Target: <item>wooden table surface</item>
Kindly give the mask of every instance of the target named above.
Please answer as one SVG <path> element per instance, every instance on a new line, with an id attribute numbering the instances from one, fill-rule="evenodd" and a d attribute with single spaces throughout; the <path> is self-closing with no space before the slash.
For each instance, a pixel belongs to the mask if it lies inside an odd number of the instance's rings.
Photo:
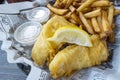
<path id="1" fill-rule="evenodd" d="M 6 53 L 4 51 L 0 50 L 0 80 L 25 80 L 26 79 L 26 75 L 18 68 L 16 64 L 10 64 L 7 62 Z M 2 44 L 0 41 L 0 46 L 1 48 L 1 44 Z"/>

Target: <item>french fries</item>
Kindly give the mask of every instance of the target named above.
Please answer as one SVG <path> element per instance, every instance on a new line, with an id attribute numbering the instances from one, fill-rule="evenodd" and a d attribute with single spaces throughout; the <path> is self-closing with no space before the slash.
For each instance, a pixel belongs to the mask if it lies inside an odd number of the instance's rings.
<path id="1" fill-rule="evenodd" d="M 76 14 L 75 12 L 71 14 L 71 18 L 78 24 L 82 24 L 82 23 L 80 19 Z"/>
<path id="2" fill-rule="evenodd" d="M 95 17 L 91 19 L 92 24 L 95 32 L 98 33 L 100 33 L 101 32 L 100 27 L 98 23 L 96 18 Z"/>
<path id="3" fill-rule="evenodd" d="M 69 19 L 71 16 L 72 12 L 69 12 L 63 16 L 67 19 Z"/>
<path id="4" fill-rule="evenodd" d="M 111 27 L 112 25 L 114 14 L 114 6 L 110 6 L 108 10 L 108 20 Z"/>
<path id="5" fill-rule="evenodd" d="M 86 8 L 81 12 L 83 13 L 87 13 L 92 11 L 92 8 Z"/>
<path id="6" fill-rule="evenodd" d="M 101 9 L 97 9 L 97 10 L 92 11 L 85 14 L 83 15 L 87 18 L 91 18 L 99 16 L 101 12 Z"/>
<path id="7" fill-rule="evenodd" d="M 67 2 L 67 0 L 63 0 L 62 3 L 66 4 Z"/>
<path id="8" fill-rule="evenodd" d="M 89 6 L 95 1 L 97 0 L 88 0 L 84 2 L 77 10 L 78 12 L 82 12 L 82 10 L 83 10 Z"/>
<path id="9" fill-rule="evenodd" d="M 52 16 L 57 15 L 63 16 L 65 18 L 70 22 L 81 28 L 90 34 L 97 34 L 101 37 L 100 38 L 104 39 L 108 37 L 112 40 L 113 36 L 111 39 L 110 35 L 112 35 L 115 28 L 114 20 L 114 16 L 118 15 L 119 13 L 120 15 L 120 11 L 119 9 L 115 9 L 113 5 L 113 2 L 110 2 L 110 0 L 56 0 L 55 4 L 52 7 L 49 3 L 47 6 L 51 11 L 53 13 Z"/>
<path id="10" fill-rule="evenodd" d="M 68 19 L 70 22 L 76 25 L 78 25 L 77 22 L 72 19 Z"/>
<path id="11" fill-rule="evenodd" d="M 106 0 L 99 0 L 101 1 L 96 1 L 90 6 L 93 7 L 105 7 L 110 6 L 110 1 Z"/>
<path id="12" fill-rule="evenodd" d="M 78 7 L 83 4 L 81 3 L 73 2 L 72 5 L 77 8 Z"/>
<path id="13" fill-rule="evenodd" d="M 68 10 L 69 9 L 58 9 L 53 7 L 49 4 L 47 4 L 47 6 L 50 10 L 56 14 L 62 15 L 66 13 Z"/>
<path id="14" fill-rule="evenodd" d="M 108 22 L 107 17 L 107 13 L 104 11 L 102 11 L 102 24 L 104 32 L 108 34 L 112 33 L 112 30 L 109 23 Z"/>
<path id="15" fill-rule="evenodd" d="M 60 0 L 56 0 L 55 4 L 53 5 L 54 7 L 58 5 L 60 2 Z"/>
<path id="16" fill-rule="evenodd" d="M 72 13 L 76 11 L 76 8 L 75 7 L 71 5 L 69 8 Z"/>
<path id="17" fill-rule="evenodd" d="M 86 29 L 90 34 L 94 34 L 94 32 L 92 28 L 85 17 L 84 16 L 81 12 L 79 14 L 80 18 L 84 25 Z"/>
<path id="18" fill-rule="evenodd" d="M 65 8 L 67 8 L 72 4 L 74 0 L 67 0 L 67 2 L 65 6 Z"/>
<path id="19" fill-rule="evenodd" d="M 107 36 L 108 35 L 104 32 L 102 24 L 102 11 L 101 13 L 98 17 L 97 15 L 97 21 L 99 25 L 101 32 L 99 34 L 101 39 L 105 39 Z"/>

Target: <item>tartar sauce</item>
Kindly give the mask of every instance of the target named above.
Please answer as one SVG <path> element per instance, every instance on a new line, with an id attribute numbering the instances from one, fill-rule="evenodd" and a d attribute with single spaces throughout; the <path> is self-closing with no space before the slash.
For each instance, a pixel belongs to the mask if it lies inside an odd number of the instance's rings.
<path id="1" fill-rule="evenodd" d="M 45 11 L 43 10 L 40 10 L 36 11 L 36 13 L 33 13 L 32 17 L 33 16 L 34 19 L 35 17 L 37 19 L 38 17 L 38 19 L 44 16 L 45 15 Z"/>
<path id="2" fill-rule="evenodd" d="M 18 27 L 15 32 L 14 35 L 15 40 L 20 43 L 24 45 L 32 45 L 36 40 L 40 33 L 41 25 L 41 24 L 37 22 L 33 22 L 29 21 L 31 22 L 27 22 Z"/>
<path id="3" fill-rule="evenodd" d="M 50 16 L 50 10 L 48 8 L 44 7 L 37 7 L 39 8 L 35 8 L 30 11 L 26 14 L 27 19 L 31 21 L 36 21 L 42 23 L 46 22 L 49 18 Z"/>

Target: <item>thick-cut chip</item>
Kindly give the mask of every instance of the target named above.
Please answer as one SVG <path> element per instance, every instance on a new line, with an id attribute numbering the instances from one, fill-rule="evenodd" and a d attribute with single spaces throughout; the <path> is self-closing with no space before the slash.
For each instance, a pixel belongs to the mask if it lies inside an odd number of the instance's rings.
<path id="1" fill-rule="evenodd" d="M 95 1 L 97 0 L 88 0 L 82 4 L 77 10 L 78 12 L 82 12 L 82 10 L 83 10 L 89 6 Z"/>
<path id="2" fill-rule="evenodd" d="M 60 2 L 60 0 L 56 0 L 56 1 L 53 6 L 56 7 Z"/>
<path id="3" fill-rule="evenodd" d="M 101 31 L 96 18 L 92 18 L 91 21 L 95 32 L 100 33 Z"/>
<path id="4" fill-rule="evenodd" d="M 73 2 L 81 3 L 81 0 L 76 0 Z"/>
<path id="5" fill-rule="evenodd" d="M 73 6 L 77 8 L 81 5 L 82 5 L 82 3 L 78 3 L 74 1 L 72 4 Z"/>
<path id="6" fill-rule="evenodd" d="M 71 18 L 76 22 L 78 23 L 76 24 L 82 24 L 81 20 L 80 19 L 76 14 L 75 12 L 71 14 Z"/>
<path id="7" fill-rule="evenodd" d="M 104 32 L 108 34 L 112 33 L 112 29 L 107 19 L 107 15 L 106 11 L 102 11 L 102 24 Z"/>
<path id="8" fill-rule="evenodd" d="M 75 7 L 71 5 L 69 8 L 71 12 L 75 12 L 76 10 L 76 8 Z"/>
<path id="9" fill-rule="evenodd" d="M 97 1 L 92 4 L 91 7 L 103 7 L 110 6 L 110 2 L 106 0 L 100 0 L 102 1 Z"/>
<path id="10" fill-rule="evenodd" d="M 114 6 L 110 6 L 108 10 L 108 20 L 111 27 L 112 25 L 114 14 Z"/>
<path id="11" fill-rule="evenodd" d="M 67 2 L 65 6 L 65 8 L 67 8 L 72 4 L 74 0 L 67 0 Z"/>
<path id="12" fill-rule="evenodd" d="M 87 19 L 89 25 L 92 27 L 93 31 L 94 31 L 92 24 L 91 19 Z"/>
<path id="13" fill-rule="evenodd" d="M 71 21 L 70 22 L 76 25 L 78 25 L 78 23 L 72 19 L 71 18 L 67 20 Z"/>
<path id="14" fill-rule="evenodd" d="M 100 15 L 101 11 L 101 9 L 97 9 L 97 10 L 92 11 L 85 14 L 84 15 L 86 18 L 90 18 L 95 17 Z"/>
<path id="15" fill-rule="evenodd" d="M 66 4 L 68 0 L 63 0 L 62 3 Z"/>
<path id="16" fill-rule="evenodd" d="M 87 20 L 81 12 L 79 14 L 81 20 L 85 27 L 88 32 L 88 33 L 93 34 L 94 34 L 94 32 L 92 28 L 89 24 Z"/>
<path id="17" fill-rule="evenodd" d="M 60 9 L 52 7 L 49 3 L 47 6 L 50 10 L 56 14 L 61 15 L 65 14 L 68 10 L 69 9 Z"/>
<path id="18" fill-rule="evenodd" d="M 81 3 L 83 3 L 88 0 L 81 0 Z"/>
<path id="19" fill-rule="evenodd" d="M 69 12 L 63 16 L 67 19 L 69 19 L 71 16 L 72 12 Z"/>
<path id="20" fill-rule="evenodd" d="M 97 17 L 97 21 L 99 25 L 101 30 L 100 37 L 102 39 L 106 38 L 107 36 L 107 34 L 103 31 L 102 20 L 102 14 L 101 14 Z"/>
<path id="21" fill-rule="evenodd" d="M 61 2 L 56 6 L 55 7 L 55 8 L 62 9 L 66 6 L 65 5 L 63 2 Z"/>
<path id="22" fill-rule="evenodd" d="M 89 8 L 85 8 L 82 12 L 83 13 L 87 13 L 92 11 L 92 8 L 90 6 Z"/>

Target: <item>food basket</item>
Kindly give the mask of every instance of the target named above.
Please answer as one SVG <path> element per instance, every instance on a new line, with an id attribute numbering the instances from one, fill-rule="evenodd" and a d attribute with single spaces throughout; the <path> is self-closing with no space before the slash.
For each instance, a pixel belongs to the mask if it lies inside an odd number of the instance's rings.
<path id="1" fill-rule="evenodd" d="M 27 46 L 22 46 L 16 42 L 13 38 L 14 31 L 15 31 L 18 26 L 25 22 L 27 22 L 26 18 L 19 16 L 12 15 L 8 15 L 0 14 L 0 23 L 2 24 L 0 28 L 0 41 L 2 41 L 2 44 L 1 49 L 5 51 L 6 51 L 7 55 L 7 59 L 9 63 L 16 63 L 21 70 L 27 75 L 27 79 L 25 80 L 55 80 L 50 76 L 49 71 L 46 67 L 44 68 L 39 68 L 32 60 L 30 54 L 32 47 L 33 46 L 25 47 Z M 85 69 L 78 71 L 69 77 L 65 78 L 66 77 L 57 79 L 60 80 L 119 80 L 120 78 L 120 59 L 120 40 L 120 16 L 116 16 L 116 22 L 115 20 L 116 26 L 115 35 L 116 33 L 115 39 L 115 43 L 113 44 L 109 44 L 108 42 L 110 53 L 110 55 L 108 61 L 101 64 L 101 65 Z M 118 6 L 117 8 L 119 8 Z"/>

